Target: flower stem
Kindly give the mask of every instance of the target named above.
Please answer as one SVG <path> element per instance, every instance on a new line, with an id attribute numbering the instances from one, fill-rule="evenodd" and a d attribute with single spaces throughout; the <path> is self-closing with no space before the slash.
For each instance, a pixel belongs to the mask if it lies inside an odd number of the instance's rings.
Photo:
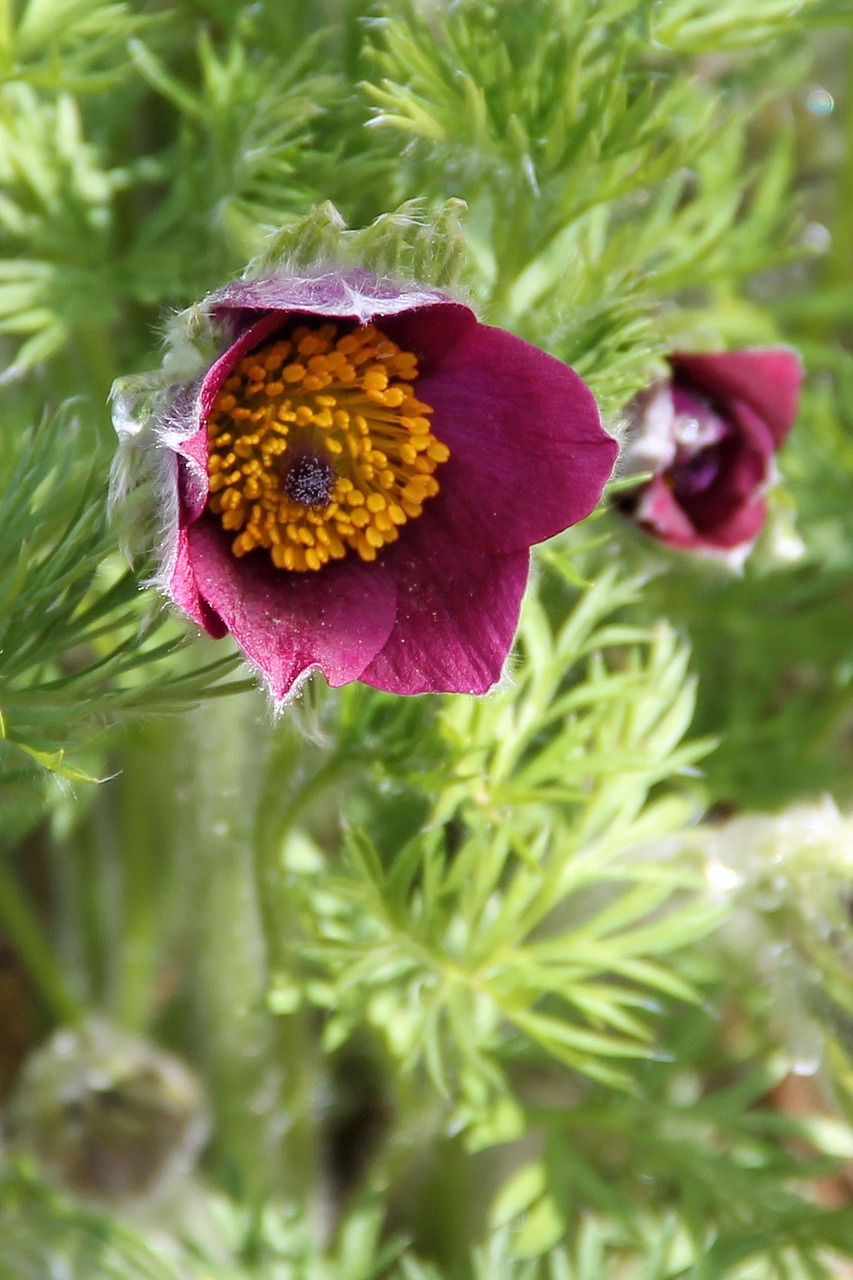
<path id="1" fill-rule="evenodd" d="M 154 721 L 133 732 L 125 746 L 125 765 L 118 784 L 120 812 L 122 881 L 120 899 L 120 931 L 115 940 L 117 956 L 110 1001 L 119 1024 L 134 1032 L 146 1032 L 156 1011 L 156 991 L 158 968 L 162 961 L 165 918 L 170 907 L 175 851 L 175 808 L 181 804 L 171 785 L 174 774 L 174 728 L 168 721 Z"/>
<path id="2" fill-rule="evenodd" d="M 299 740 L 291 730 L 285 739 L 280 739 L 271 757 L 262 792 L 256 840 L 257 861 L 256 866 L 259 900 L 264 926 L 264 933 L 271 965 L 281 960 L 287 951 L 288 931 L 281 926 L 290 914 L 283 854 L 289 834 L 300 814 L 338 779 L 348 763 L 348 753 L 343 749 L 336 750 L 313 772 L 308 772 L 298 765 Z M 289 777 L 296 782 L 282 795 L 283 783 Z"/>
<path id="3" fill-rule="evenodd" d="M 848 69 L 846 91 L 846 121 L 842 134 L 846 143 L 843 163 L 840 167 L 836 186 L 834 210 L 834 224 L 831 248 L 826 260 L 824 284 L 828 288 L 846 283 L 849 275 L 851 256 L 853 252 L 853 48 L 851 48 L 850 63 Z"/>
<path id="4" fill-rule="evenodd" d="M 191 765 L 184 822 L 183 856 L 191 861 L 184 874 L 194 902 L 196 970 L 193 985 L 194 1016 L 207 1057 L 206 1067 L 214 1104 L 216 1147 L 226 1155 L 248 1204 L 258 1203 L 270 1194 L 274 1178 L 270 1136 L 270 1117 L 261 1106 L 267 1080 L 269 1026 L 263 1010 L 267 979 L 259 936 L 258 906 L 255 896 L 250 816 L 254 808 L 255 792 L 252 776 L 264 737 L 254 699 L 237 698 L 204 704 L 189 718 Z"/>
<path id="5" fill-rule="evenodd" d="M 57 1023 L 77 1024 L 83 1016 L 82 1006 L 70 989 L 35 913 L 6 864 L 0 860 L 0 923 L 41 1000 Z"/>
<path id="6" fill-rule="evenodd" d="M 269 756 L 259 798 L 255 836 L 255 875 L 268 971 L 272 975 L 287 967 L 298 949 L 299 923 L 289 887 L 285 856 L 288 836 L 299 814 L 339 776 L 347 755 L 343 750 L 334 751 L 312 772 L 306 759 L 311 753 L 301 735 L 287 723 L 276 734 Z M 308 1211 L 319 1181 L 316 1105 L 316 1086 L 320 1068 L 318 1050 L 311 1028 L 309 1012 L 302 1008 L 276 1018 L 276 1058 L 283 1071 L 282 1099 L 291 1118 L 287 1137 L 288 1191 Z"/>

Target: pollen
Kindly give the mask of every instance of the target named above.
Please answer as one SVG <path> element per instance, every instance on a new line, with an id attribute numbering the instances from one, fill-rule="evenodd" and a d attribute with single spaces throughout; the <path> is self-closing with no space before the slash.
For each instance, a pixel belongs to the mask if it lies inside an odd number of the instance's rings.
<path id="1" fill-rule="evenodd" d="M 431 431 L 432 408 L 415 397 L 413 384 L 418 378 L 417 358 L 370 324 L 340 332 L 334 323 L 303 324 L 243 357 L 220 389 L 208 419 L 210 508 L 233 538 L 232 553 L 239 558 L 260 547 L 267 550 L 275 567 L 296 572 L 315 571 L 353 551 L 364 561 L 374 561 L 385 546 L 397 540 L 401 526 L 421 515 L 424 503 L 440 491 L 434 472 L 451 454 Z"/>

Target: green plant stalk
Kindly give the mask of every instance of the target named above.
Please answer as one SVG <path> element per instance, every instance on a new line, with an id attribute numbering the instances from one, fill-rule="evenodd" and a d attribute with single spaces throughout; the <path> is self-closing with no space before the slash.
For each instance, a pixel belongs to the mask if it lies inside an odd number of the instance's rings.
<path id="1" fill-rule="evenodd" d="M 104 404 L 108 398 L 116 373 L 116 362 L 111 347 L 109 330 L 100 324 L 91 321 L 80 325 L 80 344 L 84 357 L 93 397 L 96 405 Z M 108 422 L 107 414 L 103 413 L 104 422 Z"/>
<path id="2" fill-rule="evenodd" d="M 44 1006 L 57 1023 L 74 1025 L 81 1021 L 84 1011 L 81 1004 L 69 988 L 61 967 L 55 957 L 50 943 L 32 908 L 7 866 L 0 860 L 0 923 Z"/>
<path id="3" fill-rule="evenodd" d="M 147 725 L 124 743 L 124 766 L 118 784 L 120 788 L 121 870 L 121 929 L 116 941 L 118 956 L 112 984 L 111 1003 L 118 1022 L 130 1031 L 145 1033 L 155 1013 L 157 971 L 162 955 L 164 906 L 168 909 L 175 856 L 175 826 L 169 814 L 174 768 L 174 725 L 168 719 Z"/>
<path id="4" fill-rule="evenodd" d="M 275 1144 L 270 1141 L 270 1112 L 278 1109 L 278 1096 L 266 1097 L 271 1081 L 270 1021 L 263 1011 L 267 982 L 255 891 L 251 820 L 256 793 L 253 776 L 267 735 L 259 719 L 259 705 L 252 696 L 203 705 L 187 718 L 182 746 L 188 762 L 181 828 L 185 906 L 194 920 L 191 1000 L 210 1090 L 215 1120 L 214 1144 L 248 1203 L 259 1203 L 276 1190 Z"/>
<path id="5" fill-rule="evenodd" d="M 185 910 L 195 920 L 191 949 L 194 960 L 189 980 L 197 1041 L 202 1046 L 215 1119 L 214 1141 L 225 1179 L 238 1186 L 243 1203 L 259 1211 L 266 1200 L 283 1196 L 308 1209 L 316 1184 L 318 1149 L 314 1117 L 317 1075 L 306 1013 L 300 1011 L 283 1020 L 268 1011 L 267 996 L 272 960 L 268 939 L 290 927 L 287 915 L 270 908 L 258 869 L 256 812 L 263 814 L 276 778 L 279 794 L 287 789 L 287 780 L 270 762 L 268 712 L 255 693 L 205 704 L 188 717 L 181 747 L 189 761 L 180 815 Z"/>
<path id="6" fill-rule="evenodd" d="M 851 42 L 846 87 L 846 115 L 842 131 L 845 142 L 844 159 L 839 171 L 836 187 L 832 241 L 830 251 L 827 257 L 824 275 L 824 284 L 827 289 L 845 285 L 849 279 L 851 255 L 853 251 L 853 42 Z"/>
<path id="7" fill-rule="evenodd" d="M 300 813 L 338 779 L 348 763 L 348 753 L 342 748 L 333 751 L 315 771 L 307 767 L 308 747 L 297 730 L 284 724 L 271 746 L 258 800 L 254 843 L 256 892 L 269 974 L 274 974 L 286 964 L 298 937 L 299 927 L 288 890 L 284 859 L 287 840 Z M 276 1060 L 282 1069 L 282 1100 L 291 1118 L 287 1136 L 287 1190 L 296 1203 L 306 1205 L 312 1189 L 318 1185 L 319 1171 L 315 1089 L 320 1071 L 316 1041 L 311 1030 L 308 1010 L 301 1008 L 275 1019 Z"/>
<path id="8" fill-rule="evenodd" d="M 260 911 L 264 926 L 264 935 L 272 968 L 286 957 L 288 938 L 287 931 L 282 929 L 282 923 L 287 917 L 287 896 L 284 878 L 283 855 L 288 837 L 299 817 L 316 798 L 332 787 L 349 765 L 349 753 L 343 748 L 336 750 L 314 771 L 303 775 L 298 763 L 300 742 L 296 733 L 290 732 L 271 754 L 259 801 L 256 840 L 256 871 Z M 286 789 L 284 779 L 296 775 L 297 786 Z"/>

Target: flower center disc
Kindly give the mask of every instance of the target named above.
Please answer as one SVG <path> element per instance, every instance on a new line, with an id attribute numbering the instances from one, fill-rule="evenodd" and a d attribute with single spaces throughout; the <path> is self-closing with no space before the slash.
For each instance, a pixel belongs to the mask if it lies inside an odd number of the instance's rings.
<path id="1" fill-rule="evenodd" d="M 244 356 L 220 390 L 208 419 L 210 510 L 218 515 L 224 528 L 236 534 L 231 549 L 238 558 L 259 547 L 267 548 L 275 567 L 295 571 L 317 570 L 353 548 L 364 561 L 374 561 L 380 548 L 397 539 L 399 526 L 421 515 L 424 501 L 440 491 L 433 471 L 450 456 L 448 448 L 431 433 L 428 417 L 434 410 L 414 397 L 412 385 L 418 375 L 416 358 L 371 325 L 356 327 L 338 337 L 338 326 L 324 322 L 314 327 L 304 324 Z"/>

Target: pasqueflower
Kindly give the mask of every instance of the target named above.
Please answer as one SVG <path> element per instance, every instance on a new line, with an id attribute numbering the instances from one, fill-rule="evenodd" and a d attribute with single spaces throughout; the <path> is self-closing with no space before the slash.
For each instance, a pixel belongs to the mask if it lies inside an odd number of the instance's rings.
<path id="1" fill-rule="evenodd" d="M 234 281 L 204 301 L 200 314 L 212 324 L 216 348 L 205 367 L 149 397 L 149 416 L 141 424 L 135 394 L 117 393 L 117 427 L 133 447 L 149 441 L 160 461 L 157 484 L 164 528 L 159 584 L 179 607 L 213 637 L 230 634 L 263 676 L 275 700 L 285 699 L 305 672 L 319 668 L 332 686 L 356 680 L 393 692 L 485 691 L 498 680 L 513 639 L 529 568 L 529 547 L 585 517 L 595 505 L 614 462 L 617 444 L 603 431 L 592 394 L 573 370 L 511 334 L 479 323 L 470 308 L 435 290 L 390 282 L 364 270 Z"/>
<path id="2" fill-rule="evenodd" d="M 796 417 L 802 372 L 798 355 L 788 348 L 765 348 L 704 355 L 676 354 L 669 357 L 671 376 L 640 395 L 629 408 L 631 428 L 625 455 L 628 468 L 653 472 L 651 480 L 632 491 L 623 505 L 646 532 L 673 547 L 740 559 L 749 551 L 766 519 L 765 494 L 775 475 L 774 456 L 790 430 Z"/>

